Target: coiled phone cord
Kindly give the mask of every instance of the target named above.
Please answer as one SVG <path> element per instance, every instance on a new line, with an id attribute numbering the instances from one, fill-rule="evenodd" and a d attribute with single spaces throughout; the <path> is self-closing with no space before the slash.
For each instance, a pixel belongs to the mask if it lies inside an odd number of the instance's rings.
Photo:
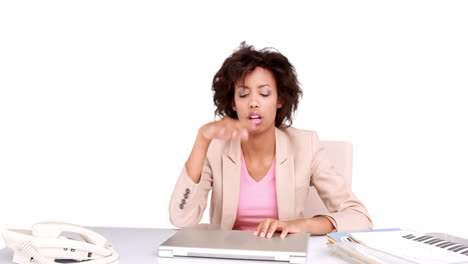
<path id="1" fill-rule="evenodd" d="M 44 264 L 60 264 L 60 263 L 53 261 L 51 261 L 45 258 L 41 255 L 37 251 L 32 245 L 33 244 L 29 241 L 23 241 L 19 243 L 19 247 L 28 255 L 34 259 L 37 263 Z M 111 248 L 110 249 L 113 255 L 100 259 L 85 261 L 86 264 L 118 264 L 118 262 L 119 256 L 117 252 Z"/>

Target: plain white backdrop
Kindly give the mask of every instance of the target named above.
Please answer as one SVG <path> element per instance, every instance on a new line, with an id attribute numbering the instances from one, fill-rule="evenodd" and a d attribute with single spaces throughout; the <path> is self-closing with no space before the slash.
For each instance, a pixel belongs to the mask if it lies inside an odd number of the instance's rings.
<path id="1" fill-rule="evenodd" d="M 63 221 L 88 226 L 169 227 L 168 204 L 174 184 L 191 149 L 198 127 L 214 119 L 211 86 L 213 76 L 224 60 L 244 40 L 259 48 L 270 46 L 279 50 L 295 65 L 304 93 L 293 125 L 298 128 L 316 130 L 322 140 L 345 140 L 354 143 L 353 190 L 368 208 L 376 228 L 398 227 L 468 236 L 467 217 L 468 185 L 467 94 L 468 82 L 468 1 L 304 1 L 285 4 L 279 1 L 1 1 L 0 9 L 0 228 L 28 228 L 37 221 Z"/>

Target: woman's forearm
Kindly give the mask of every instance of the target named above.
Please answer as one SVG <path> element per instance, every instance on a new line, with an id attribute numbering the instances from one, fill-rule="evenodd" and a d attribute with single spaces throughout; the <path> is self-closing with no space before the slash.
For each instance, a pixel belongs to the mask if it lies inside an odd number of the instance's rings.
<path id="1" fill-rule="evenodd" d="M 202 136 L 201 133 L 198 133 L 191 153 L 186 163 L 187 172 L 190 177 L 194 183 L 199 183 L 205 160 L 207 151 L 211 141 Z"/>
<path id="2" fill-rule="evenodd" d="M 306 228 L 305 232 L 317 235 L 324 235 L 333 231 L 334 230 L 334 226 L 330 220 L 327 217 L 323 216 L 317 216 L 315 217 L 303 219 L 307 221 L 306 222 L 305 228 Z"/>

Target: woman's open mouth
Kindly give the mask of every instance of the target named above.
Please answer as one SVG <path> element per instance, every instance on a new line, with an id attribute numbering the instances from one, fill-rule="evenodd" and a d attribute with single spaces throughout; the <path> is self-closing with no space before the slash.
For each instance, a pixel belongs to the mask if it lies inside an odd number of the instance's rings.
<path id="1" fill-rule="evenodd" d="M 258 125 L 262 122 L 263 116 L 257 112 L 252 112 L 248 115 L 249 121 L 249 122 L 253 124 Z"/>

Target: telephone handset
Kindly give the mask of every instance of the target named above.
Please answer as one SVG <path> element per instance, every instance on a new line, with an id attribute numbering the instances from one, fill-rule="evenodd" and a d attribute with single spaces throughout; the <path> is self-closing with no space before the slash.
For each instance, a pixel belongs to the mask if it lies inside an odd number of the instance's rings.
<path id="1" fill-rule="evenodd" d="M 119 255 L 116 252 L 103 236 L 95 232 L 80 226 L 68 223 L 48 222 L 43 222 L 32 225 L 32 230 L 16 229 L 8 229 L 3 232 L 3 237 L 5 241 L 5 245 L 14 251 L 13 262 L 20 264 L 57 264 L 56 260 L 65 260 L 86 261 L 86 264 L 118 264 Z M 77 234 L 85 241 L 76 240 L 63 235 L 64 232 Z"/>

